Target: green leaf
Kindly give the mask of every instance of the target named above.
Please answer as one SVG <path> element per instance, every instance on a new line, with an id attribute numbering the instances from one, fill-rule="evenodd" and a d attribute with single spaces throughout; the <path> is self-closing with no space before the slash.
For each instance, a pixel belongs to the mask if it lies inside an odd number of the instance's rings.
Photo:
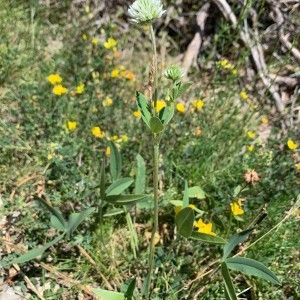
<path id="1" fill-rule="evenodd" d="M 226 242 L 227 241 L 222 238 L 217 236 L 215 236 L 208 234 L 202 233 L 195 231 L 194 230 L 190 236 L 191 239 L 199 240 L 204 242 L 218 244 L 225 244 Z"/>
<path id="2" fill-rule="evenodd" d="M 135 183 L 135 192 L 136 194 L 140 194 L 144 193 L 145 189 L 145 181 L 146 173 L 145 166 L 145 162 L 143 158 L 140 154 L 137 154 L 136 158 L 137 164 L 137 169 Z"/>
<path id="3" fill-rule="evenodd" d="M 159 112 L 159 118 L 164 126 L 166 126 L 171 120 L 174 114 L 174 104 L 172 103 L 168 104 L 166 105 L 168 106 L 163 107 Z"/>
<path id="4" fill-rule="evenodd" d="M 280 281 L 279 280 L 274 273 L 269 270 L 266 266 L 259 262 L 255 260 L 247 258 L 241 257 L 234 257 L 230 258 L 227 258 L 225 261 L 229 269 L 239 271 L 245 274 L 250 275 L 256 276 L 264 279 L 276 284 L 281 285 Z"/>
<path id="5" fill-rule="evenodd" d="M 175 222 L 177 226 L 179 234 L 187 238 L 191 236 L 193 230 L 194 222 L 195 216 L 194 218 L 194 213 L 193 209 L 189 207 L 185 207 L 177 214 L 175 218 Z"/>
<path id="6" fill-rule="evenodd" d="M 54 215 L 52 215 L 50 220 L 51 226 L 59 230 L 60 231 L 66 231 L 66 227 L 65 224 L 61 223 L 61 221 Z"/>
<path id="7" fill-rule="evenodd" d="M 51 214 L 55 216 L 66 229 L 67 223 L 60 211 L 57 209 L 48 204 L 45 200 L 37 196 L 35 196 L 35 199 L 42 203 L 48 210 Z"/>
<path id="8" fill-rule="evenodd" d="M 225 288 L 225 296 L 227 299 L 234 300 L 238 300 L 238 299 L 236 295 L 234 287 L 229 273 L 227 266 L 225 262 L 224 261 L 221 265 L 221 272 L 224 280 Z"/>
<path id="9" fill-rule="evenodd" d="M 117 208 L 119 209 L 115 208 L 117 209 L 113 209 L 106 211 L 106 213 L 102 216 L 104 217 L 108 217 L 116 215 L 125 213 L 124 209 L 121 209 Z"/>
<path id="10" fill-rule="evenodd" d="M 93 288 L 92 291 L 98 296 L 102 298 L 100 299 L 107 300 L 125 300 L 125 295 L 123 293 L 111 291 L 106 290 L 102 289 Z"/>
<path id="11" fill-rule="evenodd" d="M 104 200 L 105 196 L 105 187 L 106 183 L 105 176 L 105 168 L 104 159 L 103 159 L 101 164 L 100 173 L 100 196 L 101 200 Z"/>
<path id="12" fill-rule="evenodd" d="M 129 194 L 127 195 L 111 195 L 106 197 L 105 200 L 106 201 L 113 204 L 118 205 L 126 205 L 134 203 L 140 201 L 146 200 L 149 196 L 146 194 Z"/>
<path id="13" fill-rule="evenodd" d="M 242 188 L 239 184 L 234 190 L 233 194 L 233 198 L 237 197 L 240 192 Z"/>
<path id="14" fill-rule="evenodd" d="M 134 292 L 134 290 L 136 286 L 136 280 L 134 277 L 130 282 L 126 292 L 125 291 L 125 296 L 127 300 L 132 300 Z"/>
<path id="15" fill-rule="evenodd" d="M 106 196 L 111 195 L 118 195 L 122 193 L 124 191 L 132 184 L 134 180 L 131 178 L 127 177 L 125 178 L 121 178 L 112 183 L 107 189 L 106 192 Z"/>
<path id="16" fill-rule="evenodd" d="M 47 243 L 47 244 L 40 248 L 35 248 L 20 256 L 13 261 L 13 263 L 18 264 L 24 263 L 33 259 L 41 255 L 49 248 L 60 240 L 64 237 L 65 233 L 63 233 L 55 238 L 55 239 Z"/>
<path id="17" fill-rule="evenodd" d="M 181 84 L 181 82 L 175 84 L 176 88 L 175 86 L 176 93 L 175 91 L 175 98 L 177 98 L 181 96 L 193 83 L 194 82 L 188 82 Z"/>
<path id="18" fill-rule="evenodd" d="M 254 230 L 254 228 L 250 228 L 235 235 L 230 238 L 227 243 L 224 247 L 223 252 L 223 256 L 222 260 L 224 261 L 230 254 L 235 247 L 240 243 L 244 242 L 252 231 Z"/>
<path id="19" fill-rule="evenodd" d="M 183 208 L 183 201 L 181 200 L 170 200 L 169 202 L 175 206 L 182 206 Z"/>
<path id="20" fill-rule="evenodd" d="M 151 129 L 150 124 L 151 112 L 150 101 L 141 93 L 137 91 L 136 94 L 136 100 L 139 111 L 140 110 L 142 117 L 143 120 L 147 126 Z"/>
<path id="21" fill-rule="evenodd" d="M 188 189 L 188 194 L 190 198 L 206 199 L 205 198 L 205 193 L 201 187 L 197 186 L 193 186 Z"/>
<path id="22" fill-rule="evenodd" d="M 188 188 L 188 184 L 186 180 L 185 181 L 185 188 L 183 198 L 183 202 L 182 200 L 183 204 L 182 206 L 183 208 L 188 207 L 189 203 L 189 197 Z"/>
<path id="23" fill-rule="evenodd" d="M 212 216 L 212 220 L 214 224 L 223 230 L 225 229 L 225 227 L 222 221 L 217 214 L 213 214 Z"/>
<path id="24" fill-rule="evenodd" d="M 94 210 L 93 208 L 89 208 L 79 213 L 72 213 L 69 217 L 68 223 L 67 238 L 71 238 L 70 237 L 74 232 L 79 225 L 79 224 L 83 222 L 85 218 L 91 214 Z"/>
<path id="25" fill-rule="evenodd" d="M 164 126 L 161 121 L 158 117 L 151 117 L 149 122 L 150 128 L 153 134 L 154 133 L 159 133 L 163 131 L 164 130 Z"/>
<path id="26" fill-rule="evenodd" d="M 111 150 L 110 159 L 110 172 L 113 179 L 113 180 L 117 180 L 120 177 L 121 173 L 122 164 L 121 155 L 119 151 L 114 142 L 110 141 L 109 142 L 109 146 Z"/>

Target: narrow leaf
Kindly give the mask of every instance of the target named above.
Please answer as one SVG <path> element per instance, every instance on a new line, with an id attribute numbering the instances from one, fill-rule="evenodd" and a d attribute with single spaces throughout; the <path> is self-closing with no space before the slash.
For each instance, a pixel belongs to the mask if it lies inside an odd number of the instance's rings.
<path id="1" fill-rule="evenodd" d="M 193 209 L 189 207 L 185 207 L 176 215 L 175 220 L 178 230 L 179 234 L 187 238 L 191 236 L 193 230 L 194 222 L 195 216 L 194 218 L 194 213 Z"/>
<path id="2" fill-rule="evenodd" d="M 143 158 L 140 154 L 137 154 L 136 158 L 137 164 L 137 169 L 135 183 L 135 193 L 137 194 L 141 194 L 145 192 L 145 181 L 146 173 L 145 166 L 145 162 Z"/>
<path id="3" fill-rule="evenodd" d="M 109 142 L 109 146 L 111 150 L 110 159 L 110 172 L 113 179 L 113 180 L 117 180 L 120 177 L 121 173 L 122 164 L 121 155 L 119 151 L 114 142 L 110 141 Z"/>
<path id="4" fill-rule="evenodd" d="M 237 197 L 240 192 L 242 188 L 239 184 L 234 190 L 233 194 L 233 198 Z"/>
<path id="5" fill-rule="evenodd" d="M 227 243 L 224 247 L 223 252 L 223 256 L 222 260 L 225 260 L 230 254 L 235 247 L 240 243 L 244 242 L 252 231 L 254 230 L 254 228 L 250 228 L 235 235 L 230 238 Z"/>
<path id="6" fill-rule="evenodd" d="M 131 178 L 127 177 L 125 178 L 121 178 L 112 183 L 107 189 L 106 191 L 106 195 L 118 195 L 125 191 L 133 182 L 134 180 Z"/>
<path id="7" fill-rule="evenodd" d="M 188 207 L 189 203 L 189 199 L 188 186 L 187 180 L 185 180 L 185 188 L 183 198 L 183 208 Z"/>
<path id="8" fill-rule="evenodd" d="M 159 133 L 163 131 L 164 130 L 164 126 L 161 121 L 158 117 L 151 117 L 149 122 L 150 128 L 153 134 L 154 133 Z"/>
<path id="9" fill-rule="evenodd" d="M 224 280 L 225 288 L 225 297 L 231 300 L 238 300 L 237 296 L 236 295 L 234 287 L 229 273 L 226 263 L 223 262 L 221 265 L 221 272 Z"/>
<path id="10" fill-rule="evenodd" d="M 102 201 L 105 197 L 105 187 L 106 183 L 105 176 L 105 166 L 104 159 L 103 159 L 101 164 L 100 173 L 100 197 Z"/>
<path id="11" fill-rule="evenodd" d="M 138 108 L 140 111 L 142 115 L 142 118 L 146 125 L 150 128 L 150 124 L 149 124 L 151 116 L 151 112 L 150 101 L 148 101 L 146 97 L 141 93 L 137 91 L 136 94 L 136 100 Z"/>
<path id="12" fill-rule="evenodd" d="M 193 83 L 194 82 L 186 82 L 187 83 L 183 83 L 181 86 L 181 83 L 178 87 L 177 93 L 176 94 L 176 98 L 181 96 Z"/>
<path id="13" fill-rule="evenodd" d="M 134 195 L 136 194 L 129 194 L 127 195 L 111 195 L 106 197 L 105 200 L 106 201 L 113 204 L 118 205 L 125 205 L 134 203 L 139 201 L 143 201 L 147 199 L 148 199 L 149 196 L 146 194 Z"/>
<path id="14" fill-rule="evenodd" d="M 194 230 L 190 236 L 190 238 L 197 240 L 199 240 L 208 243 L 220 244 L 224 244 L 227 242 L 223 238 L 216 236 L 195 231 Z"/>
<path id="15" fill-rule="evenodd" d="M 134 292 L 136 285 L 136 278 L 133 278 L 130 282 L 128 286 L 127 290 L 125 294 L 125 296 L 127 300 L 131 300 L 133 297 Z"/>
<path id="16" fill-rule="evenodd" d="M 48 204 L 45 200 L 37 196 L 35 196 L 35 199 L 42 203 L 48 210 L 51 214 L 55 216 L 60 222 L 62 224 L 63 224 L 65 228 L 67 223 L 60 211 L 57 209 Z"/>
<path id="17" fill-rule="evenodd" d="M 102 298 L 100 299 L 109 300 L 125 300 L 125 295 L 123 293 L 111 291 L 106 290 L 102 289 L 93 288 L 92 291 L 98 296 Z"/>
<path id="18" fill-rule="evenodd" d="M 274 273 L 269 270 L 265 265 L 255 260 L 247 258 L 241 257 L 234 257 L 230 258 L 227 258 L 225 261 L 229 269 L 239 271 L 245 274 L 259 277 L 269 281 L 276 284 L 281 285 L 280 281 L 279 280 Z"/>
<path id="19" fill-rule="evenodd" d="M 205 199 L 205 193 L 201 187 L 197 186 L 192 186 L 194 187 L 190 187 L 188 190 L 189 197 L 192 198 Z"/>
<path id="20" fill-rule="evenodd" d="M 104 217 L 108 217 L 116 215 L 125 213 L 124 210 L 125 209 L 121 209 L 118 208 L 114 209 L 113 209 L 106 211 L 104 215 L 102 216 Z"/>
<path id="21" fill-rule="evenodd" d="M 79 225 L 79 224 L 83 222 L 86 217 L 91 214 L 94 210 L 93 208 L 89 208 L 79 213 L 72 213 L 69 217 L 68 223 L 67 238 L 71 238 L 70 237 L 74 232 Z"/>
<path id="22" fill-rule="evenodd" d="M 50 220 L 51 226 L 59 230 L 60 231 L 66 231 L 66 227 L 65 224 L 61 223 L 61 221 L 54 215 L 52 215 Z"/>
<path id="23" fill-rule="evenodd" d="M 63 233 L 55 238 L 55 239 L 47 243 L 47 244 L 40 248 L 35 248 L 20 256 L 13 261 L 13 263 L 18 264 L 24 263 L 33 259 L 41 255 L 49 248 L 60 240 L 64 237 L 65 233 Z"/>

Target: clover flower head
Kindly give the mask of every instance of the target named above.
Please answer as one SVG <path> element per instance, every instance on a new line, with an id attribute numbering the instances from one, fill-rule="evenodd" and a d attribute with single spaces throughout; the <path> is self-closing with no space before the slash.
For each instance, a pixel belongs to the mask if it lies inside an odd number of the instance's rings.
<path id="1" fill-rule="evenodd" d="M 164 69 L 163 75 L 168 79 L 172 80 L 173 82 L 177 81 L 182 77 L 186 74 L 185 73 L 184 69 L 183 69 L 176 65 L 170 67 L 165 70 Z"/>
<path id="2" fill-rule="evenodd" d="M 165 12 L 161 3 L 161 0 L 136 0 L 133 4 L 129 6 L 128 12 L 131 18 L 132 18 L 131 21 L 135 23 L 146 24 L 150 23 L 154 20 L 160 18 Z"/>

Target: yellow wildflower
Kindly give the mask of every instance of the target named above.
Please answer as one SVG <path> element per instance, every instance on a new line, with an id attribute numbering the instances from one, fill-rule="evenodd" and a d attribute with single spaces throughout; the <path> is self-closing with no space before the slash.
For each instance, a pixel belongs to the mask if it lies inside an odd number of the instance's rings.
<path id="1" fill-rule="evenodd" d="M 241 91 L 240 93 L 240 97 L 244 100 L 248 99 L 248 96 L 246 92 L 245 91 Z"/>
<path id="2" fill-rule="evenodd" d="M 131 72 L 127 71 L 122 71 L 121 74 L 121 76 L 125 78 L 130 80 L 134 80 L 135 79 L 135 75 Z"/>
<path id="3" fill-rule="evenodd" d="M 240 215 L 244 214 L 244 210 L 242 208 L 242 200 L 244 199 L 238 199 L 238 200 L 231 203 L 230 204 L 231 210 L 234 215 Z"/>
<path id="4" fill-rule="evenodd" d="M 157 100 L 156 104 L 156 108 L 155 109 L 157 113 L 164 107 L 166 106 L 166 102 L 163 100 Z"/>
<path id="5" fill-rule="evenodd" d="M 80 83 L 76 88 L 76 93 L 78 94 L 82 94 L 84 90 L 85 86 L 85 84 L 81 82 Z"/>
<path id="6" fill-rule="evenodd" d="M 83 40 L 87 40 L 87 35 L 86 34 L 82 34 L 82 38 Z"/>
<path id="7" fill-rule="evenodd" d="M 128 136 L 126 135 L 121 135 L 121 138 L 123 142 L 127 142 L 128 140 Z"/>
<path id="8" fill-rule="evenodd" d="M 177 111 L 181 112 L 179 113 L 184 113 L 185 111 L 185 107 L 183 103 L 177 103 L 176 106 Z"/>
<path id="9" fill-rule="evenodd" d="M 228 62 L 228 61 L 229 60 L 225 59 L 220 61 L 220 65 L 225 68 L 227 66 Z"/>
<path id="10" fill-rule="evenodd" d="M 62 77 L 58 74 L 50 74 L 47 78 L 49 82 L 53 85 L 58 84 L 56 83 L 61 83 L 62 81 Z"/>
<path id="11" fill-rule="evenodd" d="M 118 136 L 117 135 L 113 135 L 111 138 L 112 141 L 116 141 L 118 138 Z"/>
<path id="12" fill-rule="evenodd" d="M 91 130 L 91 132 L 95 137 L 99 138 L 103 138 L 104 136 L 104 132 L 101 131 L 100 127 L 96 126 L 97 127 L 93 127 Z"/>
<path id="13" fill-rule="evenodd" d="M 247 134 L 249 138 L 254 139 L 256 135 L 254 132 L 250 131 L 248 131 Z"/>
<path id="14" fill-rule="evenodd" d="M 181 206 L 177 206 L 174 208 L 175 214 L 176 215 L 184 208 Z M 191 204 L 189 204 L 188 207 L 192 208 L 193 210 L 197 207 L 195 205 Z"/>
<path id="15" fill-rule="evenodd" d="M 95 45 L 99 44 L 99 40 L 97 38 L 93 38 L 91 42 L 93 42 L 91 43 Z"/>
<path id="16" fill-rule="evenodd" d="M 293 140 L 289 139 L 287 143 L 288 148 L 291 150 L 295 150 L 298 146 Z"/>
<path id="17" fill-rule="evenodd" d="M 104 99 L 102 103 L 103 107 L 108 107 L 112 105 L 113 104 L 113 100 L 109 97 L 106 97 L 105 100 Z"/>
<path id="18" fill-rule="evenodd" d="M 254 150 L 254 145 L 249 145 L 248 147 L 247 145 L 247 149 L 250 153 L 251 152 Z"/>
<path id="19" fill-rule="evenodd" d="M 199 99 L 200 100 L 194 100 L 191 102 L 192 106 L 196 108 L 198 111 L 202 110 L 203 106 L 204 106 L 204 102 L 203 101 Z"/>
<path id="20" fill-rule="evenodd" d="M 109 49 L 114 48 L 117 44 L 116 40 L 115 40 L 112 38 L 108 38 L 108 40 L 104 43 L 104 47 L 107 49 Z"/>
<path id="21" fill-rule="evenodd" d="M 268 124 L 269 122 L 269 121 L 266 117 L 262 117 L 261 120 L 262 123 L 264 124 Z"/>
<path id="22" fill-rule="evenodd" d="M 137 111 L 135 111 L 133 112 L 133 116 L 136 118 L 140 118 L 142 114 L 141 113 L 138 109 Z"/>
<path id="23" fill-rule="evenodd" d="M 77 126 L 77 122 L 75 121 L 68 121 L 67 124 L 67 128 L 71 131 L 72 131 L 76 130 Z"/>
<path id="24" fill-rule="evenodd" d="M 207 223 L 207 224 L 203 222 L 201 218 L 196 222 L 195 222 L 194 226 L 198 228 L 198 232 L 211 235 L 216 236 L 216 232 L 215 234 L 212 230 L 212 223 Z"/>
<path id="25" fill-rule="evenodd" d="M 56 85 L 55 85 L 52 90 L 53 94 L 58 95 L 62 95 L 68 92 L 68 89 L 64 87 L 60 84 Z"/>
<path id="26" fill-rule="evenodd" d="M 296 164 L 295 163 L 295 168 L 298 170 L 300 170 L 300 162 Z"/>
<path id="27" fill-rule="evenodd" d="M 110 147 L 107 147 L 105 153 L 106 156 L 109 156 L 111 153 L 111 151 Z"/>
<path id="28" fill-rule="evenodd" d="M 111 71 L 111 77 L 114 78 L 119 77 L 120 71 L 117 69 L 115 69 Z"/>
<path id="29" fill-rule="evenodd" d="M 232 69 L 232 73 L 233 75 L 237 75 L 238 73 L 237 69 Z"/>

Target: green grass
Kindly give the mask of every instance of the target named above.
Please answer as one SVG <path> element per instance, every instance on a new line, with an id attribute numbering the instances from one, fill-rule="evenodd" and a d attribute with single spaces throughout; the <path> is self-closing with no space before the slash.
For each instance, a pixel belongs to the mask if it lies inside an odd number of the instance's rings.
<path id="1" fill-rule="evenodd" d="M 0 128 L 1 218 L 7 217 L 2 230 L 9 235 L 13 244 L 34 248 L 48 242 L 58 233 L 49 226 L 50 215 L 32 196 L 43 192 L 53 206 L 59 208 L 65 216 L 99 204 L 100 192 L 98 186 L 101 180 L 101 161 L 105 162 L 106 180 L 110 184 L 113 180 L 109 172 L 109 158 L 106 154 L 109 139 L 116 135 L 122 157 L 122 176 L 135 178 L 137 172 L 136 157 L 138 153 L 144 158 L 146 166 L 146 193 L 152 195 L 151 152 L 150 134 L 140 119 L 132 116 L 136 109 L 135 91 L 146 89 L 151 49 L 147 32 L 130 25 L 128 32 L 118 26 L 113 16 L 98 29 L 95 25 L 96 16 L 90 18 L 83 4 L 63 1 L 59 4 L 49 2 L 51 7 L 33 1 L 21 2 L 2 1 L 0 5 Z M 184 239 L 175 233 L 174 208 L 168 201 L 182 199 L 186 179 L 191 186 L 200 186 L 206 193 L 206 199 L 192 198 L 191 202 L 204 212 L 203 218 L 207 222 L 212 221 L 215 232 L 224 238 L 246 227 L 265 207 L 269 215 L 258 225 L 255 234 L 246 245 L 261 237 L 284 218 L 295 202 L 299 193 L 299 171 L 294 167 L 299 160 L 299 150 L 289 150 L 286 143 L 289 137 L 298 143 L 297 128 L 289 128 L 288 132 L 281 133 L 280 116 L 274 115 L 266 93 L 261 100 L 251 84 L 242 76 L 249 51 L 242 46 L 238 49 L 230 46 L 238 41 L 226 24 L 218 22 L 212 43 L 218 53 L 219 60 L 210 52 L 203 56 L 204 67 L 213 61 L 211 72 L 193 70 L 189 75 L 194 84 L 182 99 L 186 105 L 186 113 L 176 112 L 171 124 L 167 129 L 161 146 L 160 169 L 160 201 L 159 230 L 162 242 L 156 246 L 154 289 L 157 299 L 191 299 L 197 295 L 198 299 L 222 299 L 224 295 L 221 273 L 201 277 L 201 272 L 211 270 L 210 263 L 221 257 L 222 247 Z M 140 290 L 146 272 L 148 244 L 145 235 L 151 231 L 151 202 L 145 207 L 133 207 L 130 212 L 138 237 L 139 249 L 136 259 L 132 252 L 129 231 L 124 214 L 105 218 L 94 228 L 94 214 L 85 220 L 71 240 L 64 240 L 46 252 L 37 262 L 44 262 L 69 277 L 77 280 L 83 285 L 125 291 L 125 285 L 135 276 Z M 298 239 L 299 211 L 283 222 L 279 228 L 249 249 L 244 256 L 266 263 L 282 282 L 282 288 L 233 272 L 233 281 L 239 293 L 251 286 L 251 290 L 240 296 L 250 299 L 299 299 L 299 243 Z M 23 274 L 29 277 L 36 287 L 44 286 L 47 281 L 51 286 L 44 294 L 45 299 L 75 298 L 83 292 L 79 287 L 63 285 L 55 274 L 31 263 L 21 265 Z M 235 188 L 240 185 L 244 188 L 236 198 L 245 198 L 244 213 L 239 219 L 232 216 L 230 206 Z M 47 77 L 53 73 L 59 73 L 69 93 L 60 96 L 54 95 Z M 12 260 L 18 256 L 16 252 L 9 253 L 3 243 L 1 266 L 3 276 L 7 276 Z M 26 285 L 22 276 L 13 278 L 15 286 L 31 299 L 39 299 Z M 242 175 L 250 169 L 256 170 L 261 178 L 257 184 L 247 186 Z M 112 78 L 110 72 L 121 67 L 135 75 L 134 81 L 122 77 Z M 110 37 L 115 38 L 120 57 L 116 57 L 112 49 L 106 49 L 102 44 Z M 182 47 L 180 40 L 167 35 L 164 28 L 158 33 L 167 45 L 177 42 L 178 48 Z M 268 65 L 280 69 L 291 58 L 287 52 L 280 63 L 268 56 Z M 237 75 L 232 74 L 232 70 L 222 68 L 218 62 L 226 57 L 238 71 Z M 190 102 L 200 98 L 205 102 L 202 110 L 192 112 Z M 106 133 L 103 139 L 95 137 L 90 131 L 97 125 Z M 77 121 L 77 128 L 73 132 L 66 127 L 67 121 Z M 76 88 L 82 81 L 85 85 L 84 93 L 76 95 Z M 251 104 L 239 97 L 242 90 L 248 93 Z M 125 25 L 125 16 L 120 6 L 113 14 L 120 15 Z M 114 101 L 108 108 L 102 105 L 107 96 Z M 271 134 L 262 140 L 259 136 L 267 127 Z M 172 61 L 174 53 L 168 50 L 164 61 Z M 261 121 L 262 116 L 267 116 L 270 124 L 264 125 Z M 248 137 L 247 131 L 256 132 L 255 140 Z M 77 244 L 86 250 L 89 256 L 80 253 Z M 113 207 L 107 204 L 103 206 L 104 214 Z M 250 143 L 254 145 L 253 151 L 246 150 Z M 119 138 L 123 135 L 129 136 L 127 142 Z M 166 95 L 160 91 L 159 97 L 163 100 Z M 96 45 L 92 43 L 93 37 L 100 42 Z M 161 79 L 161 88 L 168 84 Z M 87 41 L 82 38 L 82 34 L 87 34 Z M 92 1 L 91 10 L 96 4 Z"/>

